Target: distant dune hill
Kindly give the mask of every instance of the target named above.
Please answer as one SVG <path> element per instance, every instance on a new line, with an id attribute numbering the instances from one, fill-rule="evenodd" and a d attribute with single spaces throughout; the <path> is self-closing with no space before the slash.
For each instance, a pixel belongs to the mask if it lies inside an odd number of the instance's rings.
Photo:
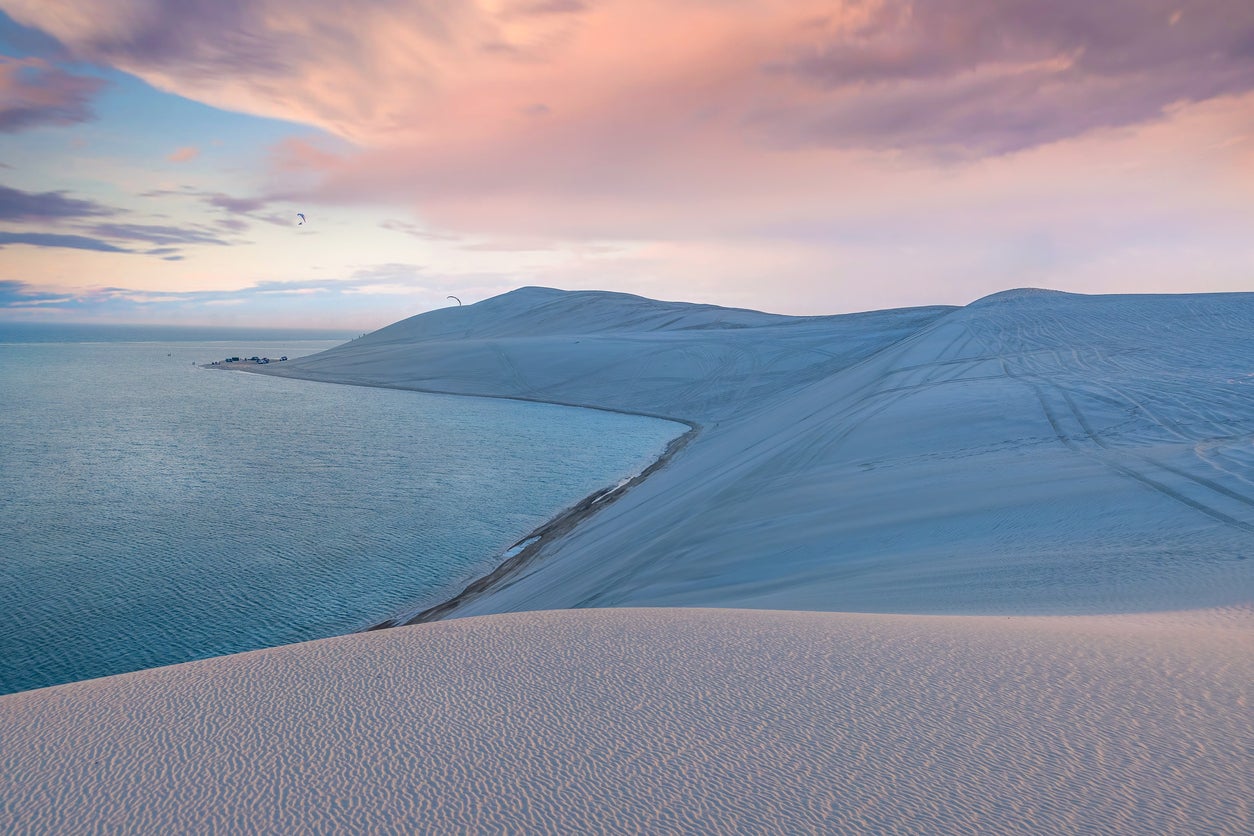
<path id="1" fill-rule="evenodd" d="M 804 318 L 644 299 L 623 294 L 526 288 L 478 303 L 420 315 L 270 373 L 334 381 L 536 399 L 657 414 L 701 424 L 700 436 L 667 467 L 545 549 L 532 571 L 457 609 L 458 614 L 566 607 L 680 605 L 935 613 L 1103 612 L 1221 605 L 1250 600 L 1254 547 L 1254 294 L 1093 297 L 1039 290 L 1008 290 L 961 308 L 926 308 Z"/>
<path id="2" fill-rule="evenodd" d="M 941 307 L 898 310 L 845 316 L 799 318 L 705 305 L 656 301 L 626 294 L 592 291 L 568 292 L 530 286 L 468 306 L 447 308 L 412 317 L 321 354 L 292 361 L 281 375 L 469 394 L 508 396 L 657 414 L 697 422 L 717 421 L 826 376 L 906 336 L 950 309 Z"/>

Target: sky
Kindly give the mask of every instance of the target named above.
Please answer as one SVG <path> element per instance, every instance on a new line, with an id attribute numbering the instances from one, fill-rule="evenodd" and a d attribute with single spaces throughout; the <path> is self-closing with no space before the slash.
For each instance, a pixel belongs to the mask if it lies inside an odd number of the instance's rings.
<path id="1" fill-rule="evenodd" d="M 0 320 L 372 328 L 461 299 L 467 304 L 524 285 L 604 290 L 802 315 L 966 302 L 1011 287 L 1044 287 L 1083 293 L 1217 292 L 1254 289 L 1254 5 L 1245 0 L 389 0 L 0 0 Z"/>

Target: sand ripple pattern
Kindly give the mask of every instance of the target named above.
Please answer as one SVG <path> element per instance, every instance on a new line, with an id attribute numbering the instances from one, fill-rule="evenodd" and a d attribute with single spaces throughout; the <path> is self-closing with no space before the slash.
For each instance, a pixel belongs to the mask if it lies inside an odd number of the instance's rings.
<path id="1" fill-rule="evenodd" d="M 636 609 L 492 616 L 337 638 L 8 696 L 0 700 L 0 831 L 21 833 L 130 832 L 615 833 L 1248 833 L 1251 829 L 1248 690 L 1252 668 L 1249 624 L 1216 628 L 1140 617 L 1054 618 L 931 617 L 749 611 Z"/>

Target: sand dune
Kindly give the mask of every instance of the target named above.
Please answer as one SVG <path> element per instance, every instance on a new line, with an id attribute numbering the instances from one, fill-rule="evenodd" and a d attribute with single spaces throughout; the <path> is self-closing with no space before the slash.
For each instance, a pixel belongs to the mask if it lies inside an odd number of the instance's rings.
<path id="1" fill-rule="evenodd" d="M 1244 833 L 1251 827 L 1250 730 L 1245 704 L 1252 672 L 1249 633 L 1163 618 L 977 618 L 672 609 L 530 613 L 466 619 L 318 641 L 0 698 L 0 828 L 7 832 L 255 832 L 1050 833 Z"/>
<path id="2" fill-rule="evenodd" d="M 545 545 L 528 573 L 457 609 L 465 614 L 592 606 L 717 606 L 930 613 L 1092 613 L 1219 606 L 1251 600 L 1254 583 L 1254 407 L 1254 294 L 1089 297 L 1046 291 L 1009 291 L 958 309 L 932 308 L 801 319 L 612 295 L 528 288 L 474 305 L 420 315 L 331 351 L 290 363 L 280 373 L 338 381 L 533 398 L 658 414 L 702 424 L 701 434 L 667 467 L 559 540 Z"/>
<path id="3" fill-rule="evenodd" d="M 530 286 L 466 307 L 441 309 L 407 319 L 326 352 L 254 371 L 293 377 L 454 393 L 522 398 L 622 410 L 708 424 L 758 408 L 783 394 L 825 377 L 909 335 L 952 308 L 936 307 L 880 311 L 852 316 L 792 317 L 703 305 L 661 302 L 619 293 L 561 291 Z"/>
<path id="4" fill-rule="evenodd" d="M 348 383 L 544 400 L 661 415 L 696 425 L 697 436 L 653 475 L 557 536 L 543 539 L 529 563 L 451 608 L 461 618 L 214 659 L 0 698 L 0 830 L 22 832 L 129 831 L 381 832 L 1250 833 L 1249 688 L 1254 668 L 1250 557 L 1254 525 L 1254 296 L 1084 297 L 1040 291 L 1012 291 L 966 306 L 800 319 L 604 294 L 527 289 L 480 303 L 421 315 L 323 354 L 256 371 Z M 1169 614 L 1091 614 L 1183 609 Z"/>

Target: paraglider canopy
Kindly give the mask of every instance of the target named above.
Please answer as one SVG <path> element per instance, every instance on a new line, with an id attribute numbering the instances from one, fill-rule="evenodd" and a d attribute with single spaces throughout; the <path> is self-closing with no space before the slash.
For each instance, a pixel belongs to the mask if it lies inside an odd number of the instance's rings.
<path id="1" fill-rule="evenodd" d="M 461 300 L 458 297 L 450 295 L 445 298 L 451 299 L 457 301 L 458 305 L 461 306 L 462 304 Z"/>
<path id="2" fill-rule="evenodd" d="M 297 213 L 297 216 L 300 220 L 297 225 L 303 225 L 306 220 L 304 213 Z"/>

